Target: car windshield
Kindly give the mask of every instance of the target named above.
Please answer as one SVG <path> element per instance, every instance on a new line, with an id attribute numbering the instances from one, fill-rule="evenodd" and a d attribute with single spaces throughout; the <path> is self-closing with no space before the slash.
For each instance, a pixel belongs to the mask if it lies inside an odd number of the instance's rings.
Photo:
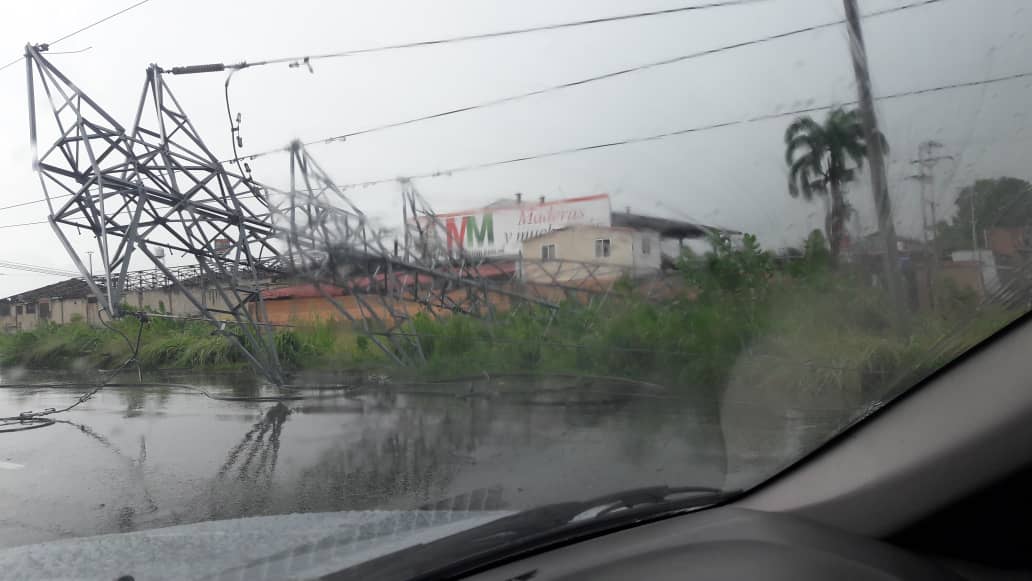
<path id="1" fill-rule="evenodd" d="M 1032 172 L 1028 153 L 1032 10 L 1025 0 L 799 0 L 527 2 L 211 3 L 187 11 L 166 0 L 49 1 L 10 7 L 0 26 L 1 167 L 0 248 L 0 566 L 53 562 L 49 576 L 78 576 L 49 557 L 95 542 L 153 549 L 110 553 L 123 573 L 189 577 L 245 567 L 348 530 L 349 556 L 323 562 L 323 573 L 538 507 L 582 501 L 581 521 L 632 506 L 708 498 L 760 484 L 1027 313 L 1032 297 Z M 204 550 L 186 542 L 199 535 L 211 541 Z"/>

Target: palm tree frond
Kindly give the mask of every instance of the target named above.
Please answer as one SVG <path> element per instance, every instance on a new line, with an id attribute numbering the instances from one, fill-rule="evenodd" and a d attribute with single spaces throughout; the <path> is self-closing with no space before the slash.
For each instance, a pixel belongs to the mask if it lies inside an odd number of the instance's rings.
<path id="1" fill-rule="evenodd" d="M 804 153 L 803 157 L 819 156 L 822 148 L 819 137 L 806 133 L 802 133 L 794 136 L 786 142 L 785 155 L 785 164 L 791 166 L 795 161 L 797 151 L 802 149 L 809 150 Z"/>
<path id="2" fill-rule="evenodd" d="M 818 135 L 823 132 L 823 127 L 809 116 L 802 116 L 795 119 L 788 127 L 785 132 L 784 139 L 786 144 L 799 134 L 805 134 Z"/>

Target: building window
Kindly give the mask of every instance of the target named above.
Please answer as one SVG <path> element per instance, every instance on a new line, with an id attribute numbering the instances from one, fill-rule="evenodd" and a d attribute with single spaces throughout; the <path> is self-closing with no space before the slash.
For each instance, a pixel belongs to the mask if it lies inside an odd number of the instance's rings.
<path id="1" fill-rule="evenodd" d="M 641 247 L 643 255 L 647 255 L 651 254 L 651 244 L 652 240 L 648 237 L 642 237 L 642 243 Z"/>
<path id="2" fill-rule="evenodd" d="M 11 312 L 11 308 L 10 304 L 6 303 L 0 303 L 0 316 L 10 316 Z"/>
<path id="3" fill-rule="evenodd" d="M 217 289 L 208 289 L 208 304 L 211 305 L 218 303 L 219 295 Z"/>
<path id="4" fill-rule="evenodd" d="M 611 255 L 611 239 L 595 239 L 595 258 L 605 258 Z"/>
<path id="5" fill-rule="evenodd" d="M 542 245 L 541 250 L 541 257 L 542 261 L 550 261 L 556 259 L 556 248 L 555 244 L 549 244 L 547 245 Z"/>
<path id="6" fill-rule="evenodd" d="M 26 310 L 26 314 L 35 314 L 36 310 L 36 306 L 35 303 L 27 303 L 25 306 Z"/>
<path id="7" fill-rule="evenodd" d="M 50 319 L 50 303 L 39 303 L 39 318 L 44 319 Z"/>

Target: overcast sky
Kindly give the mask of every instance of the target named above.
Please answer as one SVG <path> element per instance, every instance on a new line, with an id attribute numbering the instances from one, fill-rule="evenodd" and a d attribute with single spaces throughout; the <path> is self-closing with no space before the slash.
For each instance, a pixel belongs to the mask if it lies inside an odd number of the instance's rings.
<path id="1" fill-rule="evenodd" d="M 244 154 L 284 146 L 293 138 L 309 140 L 497 98 L 631 66 L 839 19 L 843 16 L 841 0 L 770 0 L 753 4 L 494 39 L 317 61 L 313 73 L 284 65 L 247 69 L 234 76 L 233 107 L 243 115 Z M 367 135 L 309 150 L 338 183 L 347 183 L 425 173 L 458 166 L 642 136 L 810 106 L 850 101 L 856 98 L 844 27 L 840 26 L 692 60 L 482 110 Z M 89 50 L 49 58 L 125 126 L 130 127 L 148 63 L 171 66 L 310 54 L 522 27 L 686 5 L 692 0 L 502 0 L 221 2 L 206 0 L 155 0 L 58 45 L 53 51 Z M 823 220 L 823 208 L 788 197 L 782 138 L 788 117 L 643 143 L 422 180 L 416 186 L 440 212 L 471 207 L 517 193 L 554 198 L 609 192 L 615 209 L 629 206 L 636 212 L 702 221 L 754 233 L 771 249 L 795 244 Z M 1011 176 L 1032 179 L 1028 115 L 1032 81 L 1026 79 L 880 102 L 877 111 L 891 146 L 889 178 L 900 233 L 920 236 L 920 209 L 910 163 L 921 140 L 937 139 L 958 162 L 938 165 L 936 190 L 940 213 L 950 213 L 956 189 L 979 177 Z M 876 96 L 1032 71 L 1032 8 L 1026 0 L 944 0 L 936 4 L 868 19 L 864 23 Z M 127 0 L 89 1 L 39 0 L 7 5 L 0 26 L 0 64 L 20 55 L 25 42 L 47 42 L 132 3 Z M 24 66 L 20 64 L 0 72 L 0 207 L 43 196 L 30 164 Z M 0 259 L 72 270 L 73 266 L 47 225 L 5 228 L 1 226 L 46 219 L 46 205 L 38 204 L 0 211 Z M 217 156 L 231 154 L 222 90 L 224 73 L 169 78 L 169 85 Z M 351 192 L 356 203 L 387 222 L 398 222 L 398 185 L 388 184 Z M 59 280 L 0 267 L 0 297 Z M 274 154 L 251 163 L 258 178 L 276 186 L 286 183 L 287 156 Z M 848 188 L 863 231 L 874 229 L 867 179 Z M 912 0 L 860 0 L 863 13 L 905 4 Z"/>

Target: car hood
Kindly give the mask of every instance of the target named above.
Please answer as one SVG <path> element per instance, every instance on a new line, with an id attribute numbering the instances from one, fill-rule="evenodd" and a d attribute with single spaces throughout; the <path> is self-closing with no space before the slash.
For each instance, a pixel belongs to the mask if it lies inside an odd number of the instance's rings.
<path id="1" fill-rule="evenodd" d="M 55 541 L 0 550 L 0 570 L 5 578 L 29 580 L 40 579 L 102 579 L 108 581 L 127 574 L 139 580 L 162 579 L 312 579 L 402 549 L 431 541 L 490 522 L 513 513 L 505 511 L 352 511 L 348 512 L 294 514 L 215 521 L 118 534 Z"/>

